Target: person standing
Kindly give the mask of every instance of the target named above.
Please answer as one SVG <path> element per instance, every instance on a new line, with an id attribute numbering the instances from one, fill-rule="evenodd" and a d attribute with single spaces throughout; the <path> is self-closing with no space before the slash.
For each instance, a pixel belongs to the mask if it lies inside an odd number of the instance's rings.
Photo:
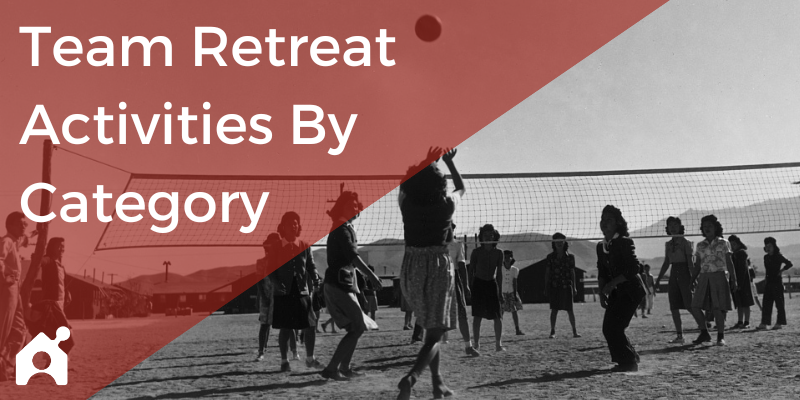
<path id="1" fill-rule="evenodd" d="M 7 217 L 5 223 L 7 234 L 0 239 L 0 381 L 13 380 L 15 375 L 16 354 L 21 350 L 25 342 L 26 334 L 26 328 L 24 319 L 23 306 L 20 296 L 20 282 L 22 266 L 19 248 L 26 237 L 27 220 L 22 212 L 12 212 Z"/>
<path id="2" fill-rule="evenodd" d="M 645 289 L 638 272 L 639 263 L 635 253 L 634 242 L 628 236 L 628 226 L 620 210 L 612 205 L 607 205 L 602 212 L 600 225 L 604 238 L 596 247 L 598 262 L 598 284 L 601 292 L 600 299 L 601 306 L 605 308 L 603 323 L 603 333 L 608 345 L 612 361 L 618 364 L 611 370 L 618 372 L 638 371 L 639 356 L 625 332 L 639 304 L 645 295 Z"/>
<path id="3" fill-rule="evenodd" d="M 668 286 L 668 298 L 672 317 L 677 335 L 673 340 L 668 342 L 672 344 L 681 344 L 685 343 L 680 310 L 688 310 L 696 321 L 702 320 L 695 314 L 695 310 L 691 307 L 693 294 L 693 281 L 690 267 L 693 263 L 693 243 L 684 237 L 685 229 L 680 218 L 671 216 L 667 219 L 666 228 L 666 233 L 673 237 L 665 245 L 665 256 L 660 273 L 655 281 L 655 286 L 659 287 L 660 282 L 667 270 L 671 267 Z M 700 329 L 706 329 L 705 323 Z"/>
<path id="4" fill-rule="evenodd" d="M 269 335 L 272 322 L 271 306 L 272 300 L 272 285 L 271 280 L 268 276 L 268 261 L 270 254 L 278 248 L 280 241 L 280 236 L 276 233 L 271 233 L 262 245 L 266 256 L 256 261 L 256 275 L 263 278 L 256 283 L 257 297 L 257 302 L 259 313 L 258 354 L 255 361 L 263 361 L 264 357 L 264 353 Z M 292 349 L 295 354 L 297 349 Z"/>
<path id="5" fill-rule="evenodd" d="M 566 236 L 558 232 L 552 236 L 551 244 L 553 251 L 546 257 L 545 282 L 545 296 L 549 298 L 550 310 L 550 323 L 551 327 L 550 338 L 556 338 L 555 329 L 558 311 L 562 310 L 567 311 L 574 338 L 582 337 L 577 332 L 573 306 L 574 297 L 577 292 L 575 286 L 575 260 L 573 255 L 568 252 L 569 244 L 566 240 Z"/>
<path id="6" fill-rule="evenodd" d="M 64 326 L 70 329 L 72 328 L 67 319 L 64 310 L 69 297 L 64 285 L 65 269 L 62 263 L 63 255 L 65 251 L 65 239 L 60 237 L 54 237 L 49 240 L 41 263 L 42 299 L 30 307 L 30 317 L 28 323 L 28 330 L 33 337 L 43 332 L 49 337 L 54 338 L 58 328 Z M 59 347 L 68 355 L 75 344 L 73 332 L 68 339 L 59 343 Z M 32 268 L 27 274 L 38 275 L 39 270 Z"/>
<path id="7" fill-rule="evenodd" d="M 470 329 L 467 311 L 466 299 L 470 297 L 471 293 L 469 287 L 464 283 L 468 281 L 464 252 L 464 247 L 463 243 L 454 240 L 448 243 L 450 256 L 455 266 L 455 301 L 457 309 L 459 329 L 465 345 L 465 351 L 468 356 L 479 357 L 480 353 L 474 348 L 470 333 Z M 453 222 L 452 228 L 455 232 L 456 225 Z"/>
<path id="8" fill-rule="evenodd" d="M 728 239 L 731 245 L 733 253 L 732 259 L 736 276 L 738 290 L 733 293 L 733 300 L 738 313 L 738 321 L 731 329 L 746 329 L 750 327 L 750 308 L 755 304 L 752 290 L 750 270 L 748 260 L 747 247 L 737 235 L 731 235 Z"/>
<path id="9" fill-rule="evenodd" d="M 697 282 L 692 302 L 692 307 L 695 311 L 695 315 L 703 319 L 696 322 L 701 328 L 700 336 L 692 343 L 696 344 L 711 341 L 704 315 L 700 309 L 711 310 L 716 321 L 717 337 L 717 345 L 722 346 L 726 345 L 724 338 L 725 314 L 732 309 L 731 293 L 738 289 L 732 258 L 730 243 L 723 238 L 723 227 L 715 215 L 706 215 L 701 220 L 701 231 L 706 239 L 698 243 L 695 254 L 695 278 Z"/>
<path id="10" fill-rule="evenodd" d="M 502 250 L 497 249 L 497 242 L 501 236 L 492 224 L 485 224 L 479 231 L 479 237 L 480 243 L 479 247 L 473 250 L 470 257 L 470 267 L 473 271 L 472 278 L 472 302 L 473 328 L 476 349 L 480 350 L 480 331 L 482 319 L 494 320 L 495 342 L 495 350 L 499 352 L 507 350 L 502 344 L 502 334 L 503 326 L 501 306 L 502 298 L 501 290 L 499 281 L 504 258 Z"/>
<path id="11" fill-rule="evenodd" d="M 273 283 L 272 310 L 272 328 L 280 329 L 278 341 L 281 354 L 281 371 L 286 372 L 291 371 L 288 357 L 289 343 L 296 330 L 303 330 L 303 337 L 306 350 L 306 358 L 305 363 L 308 368 L 322 368 L 322 364 L 314 357 L 315 343 L 316 314 L 313 309 L 311 297 L 311 292 L 318 287 L 317 274 L 311 251 L 308 245 L 298 238 L 302 230 L 299 214 L 293 212 L 288 212 L 283 215 L 277 229 L 280 236 L 280 241 L 276 243 L 277 250 L 270 257 L 270 263 L 278 263 L 284 260 L 290 260 L 269 275 Z"/>
<path id="12" fill-rule="evenodd" d="M 757 329 L 764 329 L 771 324 L 772 312 L 773 303 L 777 310 L 777 319 L 773 329 L 780 329 L 787 323 L 784 300 L 784 290 L 782 278 L 782 272 L 791 268 L 794 265 L 782 255 L 778 246 L 775 238 L 771 237 L 764 238 L 765 245 L 764 249 L 766 253 L 764 257 L 764 264 L 766 275 L 762 309 L 762 320 Z"/>
<path id="13" fill-rule="evenodd" d="M 504 260 L 504 268 L 501 269 L 501 274 L 503 306 L 503 312 L 511 312 L 516 331 L 516 335 L 520 336 L 525 335 L 520 328 L 518 312 L 523 309 L 522 301 L 519 295 L 517 283 L 518 283 L 519 269 L 513 265 L 515 261 L 512 250 L 503 250 Z"/>

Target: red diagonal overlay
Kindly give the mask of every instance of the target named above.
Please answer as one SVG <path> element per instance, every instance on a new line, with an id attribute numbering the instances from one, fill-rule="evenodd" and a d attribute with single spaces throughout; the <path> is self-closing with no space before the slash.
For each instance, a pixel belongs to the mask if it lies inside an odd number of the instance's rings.
<path id="1" fill-rule="evenodd" d="M 478 2 L 238 2 L 183 1 L 179 2 L 21 2 L 3 5 L 0 21 L 2 40 L 0 119 L 3 125 L 0 164 L 15 191 L 36 182 L 38 174 L 9 174 L 21 165 L 36 165 L 41 141 L 35 138 L 26 145 L 18 144 L 36 104 L 44 104 L 57 133 L 68 114 L 87 114 L 90 123 L 72 123 L 72 136 L 89 135 L 88 144 L 62 146 L 140 173 L 196 174 L 328 175 L 403 174 L 408 166 L 419 162 L 429 146 L 456 146 L 666 2 L 630 0 L 613 2 L 558 1 Z M 193 325 L 198 320 L 117 323 L 121 331 L 101 324 L 88 326 L 77 339 L 73 359 L 88 367 L 71 371 L 67 387 L 43 384 L 18 387 L 6 381 L 0 389 L 14 399 L 28 396 L 85 398 L 111 382 Z M 338 145 L 328 122 L 325 140 L 315 145 L 292 145 L 292 108 L 293 104 L 312 104 L 335 116 L 343 128 L 351 114 L 359 114 L 343 153 L 329 156 L 328 150 Z M 117 138 L 112 145 L 98 143 L 96 124 L 90 118 L 103 106 L 108 114 L 139 114 L 146 129 L 153 114 L 163 114 L 166 101 L 172 102 L 172 144 L 164 144 L 163 125 L 158 125 L 151 144 L 142 146 L 129 115 L 126 145 L 118 144 L 118 117 L 106 127 L 107 136 Z M 270 114 L 271 143 L 224 145 L 212 133 L 218 119 L 225 114 L 239 114 L 247 121 L 255 114 Z M 175 119 L 184 106 L 194 115 L 203 114 L 202 103 L 211 102 L 212 144 L 185 145 L 181 140 L 181 123 Z M 221 54 L 228 66 L 219 67 L 211 56 L 203 57 L 203 67 L 194 66 L 194 27 L 213 26 L 227 33 L 227 47 Z M 122 66 L 122 36 L 168 37 L 172 45 L 172 67 L 166 67 L 163 46 L 153 45 L 150 68 L 142 66 L 141 45 L 133 45 L 128 66 Z M 53 207 L 60 207 L 60 194 L 74 190 L 90 196 L 97 182 L 79 179 L 85 171 L 65 170 L 55 164 L 57 191 Z M 339 42 L 338 64 L 324 68 L 313 63 L 308 52 L 310 42 L 321 36 L 331 36 Z M 230 49 L 241 36 L 252 36 L 261 41 L 260 64 L 250 67 L 237 66 Z M 347 67 L 341 54 L 350 47 L 344 40 L 359 35 L 371 41 L 371 66 Z M 93 67 L 85 60 L 94 36 L 106 36 L 114 42 L 114 67 Z M 76 67 L 64 67 L 53 59 L 53 45 L 63 35 L 80 39 L 84 54 L 63 56 L 82 60 Z M 441 37 L 426 43 L 415 36 L 414 23 L 424 14 L 436 15 L 442 22 Z M 297 203 L 296 211 L 307 221 L 326 220 L 327 216 L 305 212 L 303 204 L 328 201 L 330 194 L 292 199 L 293 193 L 271 193 Z M 50 26 L 53 32 L 39 36 L 39 67 L 31 67 L 31 36 L 19 33 L 20 26 Z M 277 56 L 287 64 L 277 67 L 270 64 L 269 47 L 263 40 L 272 28 L 287 41 L 277 46 Z M 382 28 L 396 41 L 387 45 L 387 57 L 397 63 L 390 67 L 381 65 L 376 39 Z M 50 235 L 75 238 L 86 233 L 84 225 L 53 224 Z M 309 42 L 299 49 L 297 66 L 290 66 L 290 36 L 308 36 Z M 383 192 L 361 197 L 366 207 L 394 187 L 387 184 Z M 203 136 L 200 118 L 189 126 L 193 137 Z M 122 100 L 128 104 L 124 112 L 117 107 Z M 322 236 L 303 238 L 311 244 Z M 198 262 L 197 270 L 211 267 Z M 94 208 L 90 207 L 89 218 L 94 219 Z"/>

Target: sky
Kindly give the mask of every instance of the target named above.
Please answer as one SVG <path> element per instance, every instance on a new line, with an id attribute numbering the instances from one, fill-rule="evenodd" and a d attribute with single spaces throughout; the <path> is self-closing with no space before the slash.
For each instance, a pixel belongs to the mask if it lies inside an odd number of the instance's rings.
<path id="1" fill-rule="evenodd" d="M 457 165 L 462 173 L 562 172 L 696 167 L 795 162 L 800 138 L 800 48 L 800 3 L 791 0 L 755 2 L 699 1 L 670 1 L 458 146 Z M 186 274 L 197 269 L 198 256 L 210 267 L 249 264 L 262 255 L 259 248 L 121 250 L 102 252 L 90 257 L 104 226 L 95 222 L 83 237 L 69 241 L 65 264 L 70 273 L 96 270 L 110 273 L 120 267 L 143 274 L 162 272 L 162 261 L 171 260 L 171 272 Z M 104 182 L 110 190 L 122 191 L 128 174 L 58 151 L 54 159 L 61 173 L 79 174 L 87 182 Z M 18 208 L 19 195 L 26 185 L 9 184 L 0 191 L 0 209 Z M 35 182 L 40 161 L 31 156 L 30 164 L 22 166 L 28 179 Z M 126 170 L 115 159 L 101 159 Z M 80 188 L 90 194 L 94 185 Z"/>

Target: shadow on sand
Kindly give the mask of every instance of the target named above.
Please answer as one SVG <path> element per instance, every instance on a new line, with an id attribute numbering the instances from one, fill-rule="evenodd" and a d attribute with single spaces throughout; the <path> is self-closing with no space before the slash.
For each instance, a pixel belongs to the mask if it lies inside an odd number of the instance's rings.
<path id="1" fill-rule="evenodd" d="M 308 387 L 325 385 L 327 381 L 319 379 L 314 381 L 290 383 L 291 382 L 283 383 L 254 386 L 231 388 L 210 389 L 191 392 L 172 393 L 168 393 L 160 395 L 137 397 L 132 400 L 138 400 L 153 399 L 151 400 L 164 399 L 193 398 L 207 396 L 224 396 L 239 393 L 256 392 L 283 389 L 295 389 Z"/>
<path id="2" fill-rule="evenodd" d="M 609 369 L 592 369 L 590 370 L 578 371 L 554 374 L 546 374 L 538 378 L 514 379 L 496 382 L 470 387 L 467 389 L 473 389 L 488 388 L 521 384 L 536 383 L 542 383 L 567 380 L 570 379 L 582 379 L 594 376 L 603 375 L 615 373 Z"/>

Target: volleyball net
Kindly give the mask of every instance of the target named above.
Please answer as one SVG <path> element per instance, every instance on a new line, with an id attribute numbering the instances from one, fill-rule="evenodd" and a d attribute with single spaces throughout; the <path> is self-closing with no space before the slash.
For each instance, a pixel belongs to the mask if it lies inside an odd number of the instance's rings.
<path id="1" fill-rule="evenodd" d="M 800 216 L 800 186 L 792 183 L 800 179 L 800 163 L 746 166 L 684 169 L 568 173 L 463 175 L 467 193 L 455 214 L 456 235 L 474 236 L 483 224 L 491 223 L 502 233 L 501 242 L 527 242 L 548 241 L 553 232 L 561 232 L 571 239 L 595 240 L 601 237 L 599 223 L 601 210 L 608 203 L 621 209 L 633 238 L 665 237 L 665 219 L 671 215 L 681 218 L 688 234 L 699 234 L 701 216 L 714 213 L 724 226 L 726 235 L 799 230 Z M 150 231 L 151 224 L 165 225 L 145 214 L 143 220 L 136 223 L 125 223 L 116 218 L 108 224 L 97 246 L 97 250 L 146 247 L 221 246 L 260 246 L 268 234 L 275 231 L 281 217 L 287 210 L 300 213 L 304 238 L 323 238 L 309 241 L 322 245 L 333 224 L 326 214 L 342 189 L 357 192 L 365 205 L 372 203 L 354 223 L 359 236 L 359 245 L 402 244 L 403 226 L 397 199 L 400 176 L 316 176 L 312 177 L 272 176 L 184 176 L 131 174 L 126 191 L 135 191 L 147 198 L 158 192 L 209 193 L 220 206 L 223 192 L 246 192 L 253 203 L 257 204 L 262 192 L 270 192 L 269 198 L 255 230 L 248 234 L 239 233 L 239 227 L 250 224 L 247 211 L 240 201 L 231 203 L 228 223 L 223 223 L 219 216 L 203 223 L 184 221 L 167 235 Z M 196 215 L 204 215 L 208 204 L 197 200 L 191 206 Z M 157 205 L 165 215 L 170 203 L 161 200 Z"/>

